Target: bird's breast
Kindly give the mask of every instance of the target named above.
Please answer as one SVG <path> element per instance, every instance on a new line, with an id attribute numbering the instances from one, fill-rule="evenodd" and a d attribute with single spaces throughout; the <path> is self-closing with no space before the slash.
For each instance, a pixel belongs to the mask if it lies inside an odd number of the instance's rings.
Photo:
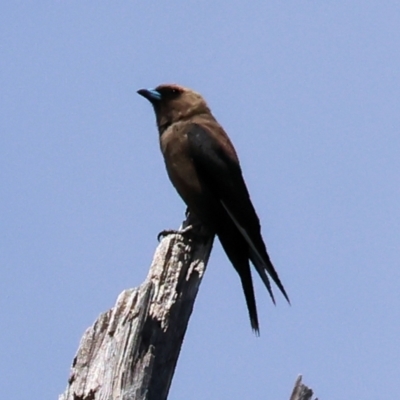
<path id="1" fill-rule="evenodd" d="M 161 150 L 163 154 L 168 175 L 171 181 L 178 192 L 189 208 L 196 208 L 196 200 L 203 191 L 195 166 L 191 157 L 187 134 L 185 132 L 185 126 L 178 124 L 174 124 L 161 135 L 160 140 Z"/>

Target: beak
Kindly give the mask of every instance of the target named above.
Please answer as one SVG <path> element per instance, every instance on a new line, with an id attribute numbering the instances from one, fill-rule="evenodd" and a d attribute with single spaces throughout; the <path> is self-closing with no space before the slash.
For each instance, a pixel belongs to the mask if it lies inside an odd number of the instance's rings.
<path id="1" fill-rule="evenodd" d="M 137 91 L 137 93 L 145 98 L 149 101 L 154 104 L 155 103 L 161 101 L 161 95 L 157 90 L 153 89 L 141 89 Z"/>

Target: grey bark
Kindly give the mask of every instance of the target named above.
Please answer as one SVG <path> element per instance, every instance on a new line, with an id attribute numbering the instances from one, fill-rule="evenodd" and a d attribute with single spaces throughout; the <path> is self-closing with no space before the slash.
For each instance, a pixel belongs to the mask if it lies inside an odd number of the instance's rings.
<path id="1" fill-rule="evenodd" d="M 63 400 L 165 400 L 167 396 L 187 326 L 211 250 L 214 237 L 199 225 L 195 225 L 193 230 L 186 234 L 171 234 L 163 238 L 157 249 L 146 280 L 140 287 L 123 291 L 119 296 L 114 307 L 100 316 L 91 328 L 87 329 L 82 338 L 76 355 L 73 361 L 67 389 L 58 399 Z M 192 219 L 185 220 L 183 227 L 197 222 Z"/>
<path id="2" fill-rule="evenodd" d="M 302 383 L 302 377 L 300 374 L 296 380 L 294 388 L 291 395 L 290 400 L 312 400 L 313 395 L 313 391 Z M 314 400 L 318 400 L 317 398 Z"/>

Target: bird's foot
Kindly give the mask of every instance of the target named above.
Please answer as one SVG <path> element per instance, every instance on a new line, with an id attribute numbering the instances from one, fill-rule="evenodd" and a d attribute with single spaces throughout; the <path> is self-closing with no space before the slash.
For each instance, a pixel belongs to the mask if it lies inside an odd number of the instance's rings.
<path id="1" fill-rule="evenodd" d="M 157 240 L 159 241 L 163 238 L 167 236 L 172 234 L 179 235 L 183 235 L 183 236 L 189 233 L 193 230 L 194 226 L 195 225 L 189 225 L 184 228 L 180 230 L 177 230 L 169 229 L 161 231 L 157 236 Z"/>

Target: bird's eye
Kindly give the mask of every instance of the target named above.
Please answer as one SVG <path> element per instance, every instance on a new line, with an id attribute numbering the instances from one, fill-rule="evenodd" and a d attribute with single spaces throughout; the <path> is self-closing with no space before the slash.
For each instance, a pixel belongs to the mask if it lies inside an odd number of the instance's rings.
<path id="1" fill-rule="evenodd" d="M 157 89 L 161 95 L 164 100 L 173 99 L 177 97 L 181 94 L 181 90 L 179 88 L 169 87 L 162 87 Z"/>

